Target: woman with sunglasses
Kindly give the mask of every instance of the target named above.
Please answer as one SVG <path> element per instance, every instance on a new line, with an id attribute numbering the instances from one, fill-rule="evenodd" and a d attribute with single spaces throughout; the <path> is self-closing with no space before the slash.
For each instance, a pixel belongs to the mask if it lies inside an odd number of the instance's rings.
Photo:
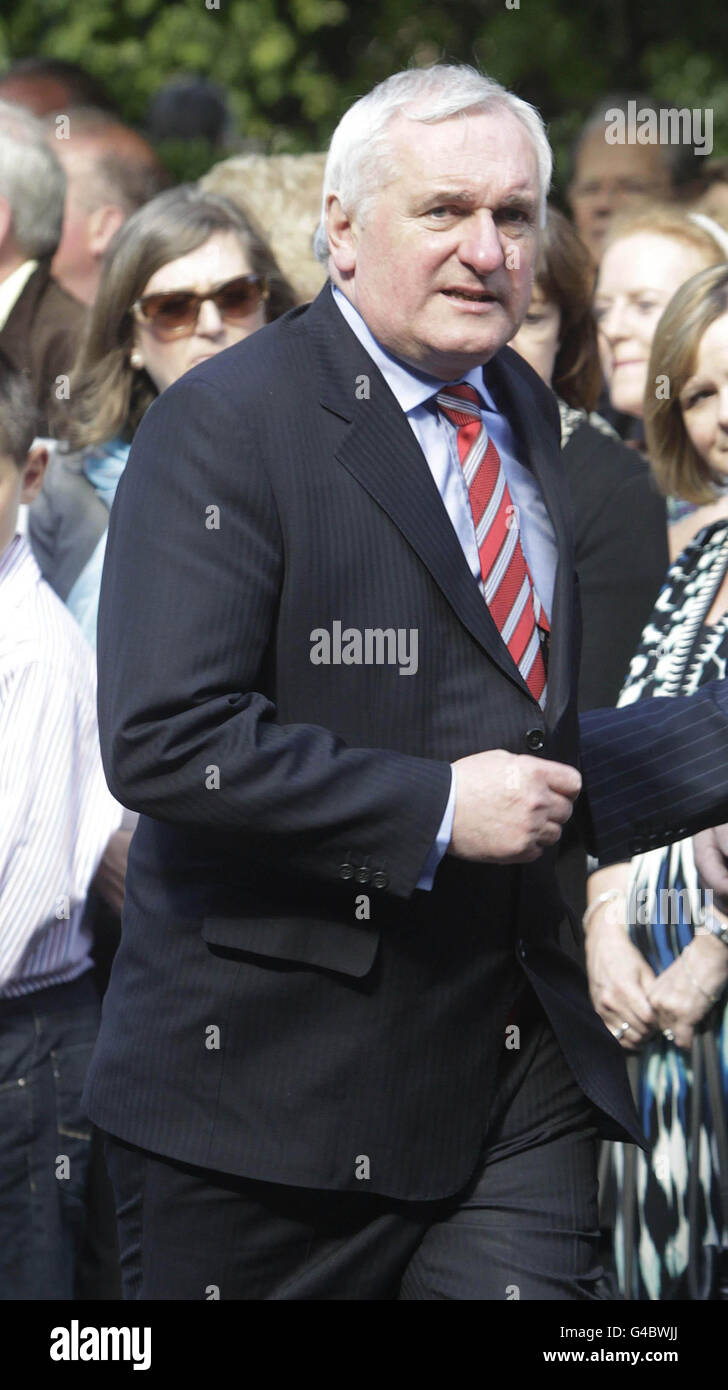
<path id="1" fill-rule="evenodd" d="M 91 645 L 95 647 L 97 607 L 109 511 L 127 459 L 134 431 L 154 398 L 196 364 L 238 342 L 295 305 L 296 299 L 270 252 L 242 212 L 228 199 L 188 184 L 162 193 L 132 215 L 117 233 L 107 250 L 102 278 L 65 402 L 60 404 L 56 426 L 61 442 L 53 452 L 44 489 L 29 515 L 30 540 L 43 573 L 77 619 Z"/>

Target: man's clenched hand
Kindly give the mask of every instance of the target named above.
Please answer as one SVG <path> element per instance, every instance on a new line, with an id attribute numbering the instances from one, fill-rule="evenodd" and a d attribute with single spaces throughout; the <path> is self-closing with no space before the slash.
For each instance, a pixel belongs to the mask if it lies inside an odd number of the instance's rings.
<path id="1" fill-rule="evenodd" d="M 558 842 L 564 825 L 572 814 L 573 804 L 581 789 L 581 775 L 571 766 L 526 755 L 515 755 L 502 750 L 492 750 L 462 758 L 453 764 L 456 781 L 456 798 L 452 835 L 448 853 L 456 857 L 479 862 L 508 863 L 527 863 L 538 859 L 545 848 Z"/>

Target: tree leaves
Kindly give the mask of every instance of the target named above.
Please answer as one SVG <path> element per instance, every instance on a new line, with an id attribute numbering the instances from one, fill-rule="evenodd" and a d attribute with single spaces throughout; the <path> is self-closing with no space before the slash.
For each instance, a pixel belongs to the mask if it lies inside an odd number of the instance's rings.
<path id="1" fill-rule="evenodd" d="M 137 0 L 4 0 L 0 26 L 0 60 L 6 64 L 27 55 L 44 54 L 76 60 L 104 82 L 127 120 L 140 123 L 150 98 L 168 79 L 190 73 L 205 76 L 226 90 L 238 129 L 238 143 L 282 151 L 324 148 L 340 115 L 354 99 L 397 68 L 442 58 L 478 64 L 542 109 L 555 147 L 557 175 L 565 179 L 568 146 L 589 109 L 601 95 L 616 88 L 644 89 L 665 103 L 714 108 L 715 154 L 728 153 L 728 85 L 720 61 L 724 21 L 719 0 L 645 0 L 639 6 L 628 0 L 521 0 L 518 8 L 507 8 L 503 0 L 350 0 Z M 190 149 L 190 170 L 204 160 L 203 151 Z M 176 174 L 185 163 L 182 145 L 173 159 Z"/>

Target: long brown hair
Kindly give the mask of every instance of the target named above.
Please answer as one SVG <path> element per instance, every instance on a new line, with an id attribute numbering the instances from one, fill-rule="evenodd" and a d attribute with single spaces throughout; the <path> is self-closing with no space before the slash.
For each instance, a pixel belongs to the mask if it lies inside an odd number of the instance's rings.
<path id="1" fill-rule="evenodd" d="M 54 424 L 58 434 L 77 450 L 118 437 L 130 440 L 141 419 L 158 392 L 146 370 L 133 370 L 128 359 L 133 345 L 133 321 L 131 308 L 156 270 L 200 247 L 216 232 L 231 232 L 237 236 L 254 272 L 266 277 L 270 288 L 265 312 L 268 323 L 295 305 L 297 299 L 267 246 L 251 225 L 243 212 L 224 196 L 203 191 L 195 185 L 183 185 L 160 194 L 131 215 L 111 240 L 105 255 L 101 281 L 71 379 L 69 402 Z"/>
<path id="2" fill-rule="evenodd" d="M 546 225 L 542 231 L 535 280 L 545 299 L 557 305 L 561 316 L 558 347 L 552 377 L 552 390 L 571 406 L 590 411 L 595 408 L 601 389 L 601 372 L 598 353 L 596 328 L 592 312 L 592 298 L 596 267 L 589 252 L 566 217 L 549 206 Z"/>

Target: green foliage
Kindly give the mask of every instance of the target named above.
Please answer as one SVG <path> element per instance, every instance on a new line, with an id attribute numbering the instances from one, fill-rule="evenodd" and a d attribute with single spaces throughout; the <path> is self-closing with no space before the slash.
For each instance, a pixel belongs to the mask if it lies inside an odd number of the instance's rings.
<path id="1" fill-rule="evenodd" d="M 203 138 L 194 139 L 157 141 L 155 147 L 165 167 L 175 183 L 196 182 L 220 159 L 220 153 L 212 148 L 209 142 Z"/>
<path id="2" fill-rule="evenodd" d="M 643 89 L 665 103 L 714 108 L 715 153 L 728 153 L 728 84 L 720 61 L 726 33 L 719 0 L 641 0 L 518 0 L 457 0 L 251 0 L 22 0 L 4 0 L 0 26 L 0 65 L 36 53 L 78 61 L 104 82 L 128 122 L 140 123 L 150 98 L 167 79 L 187 73 L 206 76 L 227 90 L 239 133 L 249 145 L 275 150 L 323 148 L 342 110 L 377 81 L 399 67 L 443 58 L 476 63 L 540 107 L 549 124 L 562 183 L 565 175 L 569 145 L 589 108 L 604 93 L 618 88 Z M 183 166 L 186 178 L 204 159 L 204 151 L 176 151 L 170 156 L 175 173 Z"/>
<path id="3" fill-rule="evenodd" d="M 676 39 L 655 46 L 646 57 L 645 67 L 650 89 L 661 102 L 694 108 L 710 107 L 713 111 L 713 156 L 728 156 L 728 81 L 723 53 L 696 52 L 686 40 Z"/>

